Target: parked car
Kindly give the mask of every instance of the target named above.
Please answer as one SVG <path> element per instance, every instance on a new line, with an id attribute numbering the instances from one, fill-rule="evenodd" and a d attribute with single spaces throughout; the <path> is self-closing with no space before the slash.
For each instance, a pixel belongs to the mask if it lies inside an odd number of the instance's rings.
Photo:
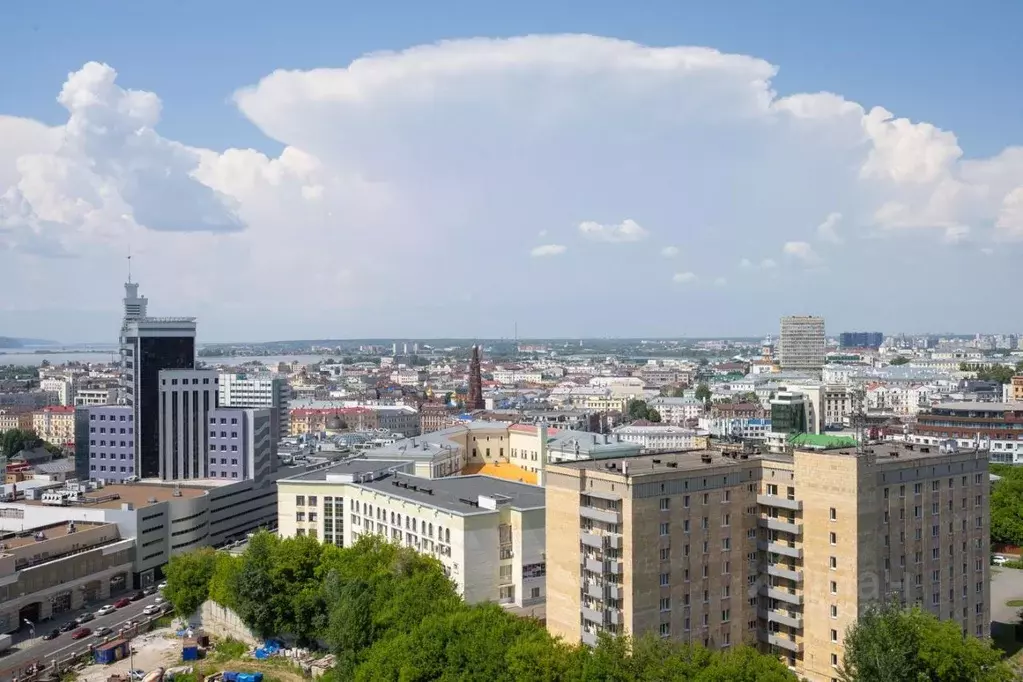
<path id="1" fill-rule="evenodd" d="M 105 637 L 113 632 L 111 628 L 103 626 L 104 627 L 97 627 L 93 634 L 97 637 Z"/>
<path id="2" fill-rule="evenodd" d="M 1010 561 L 1006 556 L 996 554 L 992 556 L 992 564 L 998 566 L 1002 566 Z"/>
<path id="3" fill-rule="evenodd" d="M 102 617 L 111 613 L 115 611 L 115 605 L 109 604 L 105 605 L 96 611 L 95 615 L 98 617 Z"/>
<path id="4" fill-rule="evenodd" d="M 144 615 L 153 615 L 159 613 L 161 610 L 160 606 L 154 604 L 150 604 L 145 607 L 143 611 Z"/>
<path id="5" fill-rule="evenodd" d="M 75 621 L 70 621 L 65 623 L 58 628 L 59 632 L 62 633 L 69 632 L 75 629 L 79 624 Z"/>
<path id="6" fill-rule="evenodd" d="M 161 596 L 157 596 L 154 601 L 154 604 L 159 605 L 165 603 L 165 599 Z"/>
<path id="7" fill-rule="evenodd" d="M 55 639 L 60 636 L 62 631 L 59 629 L 53 629 L 44 635 L 43 635 L 42 639 L 47 641 Z"/>
<path id="8" fill-rule="evenodd" d="M 113 605 L 116 609 L 120 609 L 128 606 L 131 604 L 131 600 L 126 597 L 120 599 L 116 601 Z"/>
<path id="9" fill-rule="evenodd" d="M 145 597 L 153 594 L 157 591 L 155 586 L 151 586 L 144 588 L 142 591 Z"/>
<path id="10" fill-rule="evenodd" d="M 130 598 L 131 601 L 138 601 L 142 599 L 146 596 L 145 591 L 139 590 L 134 593 Z"/>
<path id="11" fill-rule="evenodd" d="M 81 625 L 94 619 L 95 618 L 94 614 L 90 613 L 84 613 L 78 617 L 75 622 L 79 625 Z"/>
<path id="12" fill-rule="evenodd" d="M 165 581 L 158 584 L 157 589 L 162 592 L 167 586 L 167 582 Z"/>
<path id="13" fill-rule="evenodd" d="M 86 627 L 81 627 L 74 631 L 71 635 L 71 639 L 78 640 L 87 637 L 92 634 L 91 629 Z"/>

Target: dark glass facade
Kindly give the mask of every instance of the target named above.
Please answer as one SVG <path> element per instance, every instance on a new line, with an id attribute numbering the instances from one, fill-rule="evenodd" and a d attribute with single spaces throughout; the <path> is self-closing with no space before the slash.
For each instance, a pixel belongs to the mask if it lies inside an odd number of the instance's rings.
<path id="1" fill-rule="evenodd" d="M 877 349 L 883 344 L 884 338 L 883 333 L 879 332 L 845 332 L 840 334 L 839 340 L 841 348 L 845 349 L 854 348 L 870 348 Z"/>
<path id="2" fill-rule="evenodd" d="M 75 411 L 75 475 L 81 482 L 90 479 L 89 469 L 90 459 L 90 438 L 89 407 L 78 407 Z"/>
<path id="3" fill-rule="evenodd" d="M 137 340 L 138 353 L 134 359 L 137 364 L 138 378 L 135 399 L 136 415 L 135 434 L 138 447 L 141 478 L 159 477 L 159 409 L 160 405 L 159 372 L 165 369 L 193 369 L 195 361 L 195 343 L 192 337 L 142 337 Z"/>
<path id="4" fill-rule="evenodd" d="M 790 434 L 797 433 L 804 433 L 808 431 L 807 427 L 805 411 L 802 403 L 793 403 L 789 404 L 771 404 L 771 430 L 775 432 Z"/>

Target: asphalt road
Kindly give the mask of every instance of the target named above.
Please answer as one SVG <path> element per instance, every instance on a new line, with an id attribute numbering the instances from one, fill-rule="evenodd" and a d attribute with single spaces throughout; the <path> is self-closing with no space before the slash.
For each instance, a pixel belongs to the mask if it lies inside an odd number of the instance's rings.
<path id="1" fill-rule="evenodd" d="M 89 608 L 63 614 L 56 618 L 37 624 L 35 638 L 18 641 L 16 635 L 14 646 L 4 655 L 0 655 L 0 682 L 8 682 L 12 674 L 34 662 L 48 665 L 51 660 L 66 658 L 70 653 L 87 649 L 89 644 L 98 644 L 106 639 L 91 635 L 80 640 L 73 640 L 70 632 L 62 633 L 57 638 L 47 641 L 42 640 L 42 635 L 88 611 L 95 613 L 102 605 L 109 604 L 126 595 L 130 595 L 134 591 L 128 591 L 111 597 L 107 602 L 91 604 Z M 147 606 L 154 603 L 158 594 L 153 594 L 105 616 L 97 617 L 84 625 L 94 631 L 103 626 L 110 628 L 115 632 L 128 621 L 134 619 L 143 620 L 142 610 Z"/>

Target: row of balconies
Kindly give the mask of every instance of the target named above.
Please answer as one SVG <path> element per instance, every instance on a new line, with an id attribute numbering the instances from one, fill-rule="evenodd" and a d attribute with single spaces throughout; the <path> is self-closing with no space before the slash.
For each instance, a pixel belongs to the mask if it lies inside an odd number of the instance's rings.
<path id="1" fill-rule="evenodd" d="M 794 511 L 802 511 L 802 502 L 795 499 L 773 495 L 761 494 L 757 494 L 757 500 L 758 504 Z"/>
<path id="2" fill-rule="evenodd" d="M 621 609 L 609 608 L 606 607 L 601 609 L 593 608 L 583 605 L 581 608 L 582 617 L 586 620 L 600 626 L 613 625 L 619 625 L 623 623 L 623 614 Z"/>
<path id="3" fill-rule="evenodd" d="M 582 584 L 582 593 L 588 597 L 602 601 L 622 599 L 624 593 L 623 588 L 616 584 L 612 583 L 602 583 L 594 581 L 584 581 Z"/>
<path id="4" fill-rule="evenodd" d="M 623 562 L 619 559 L 602 559 L 590 556 L 584 555 L 581 558 L 581 566 L 588 571 L 599 574 L 605 574 L 620 575 L 623 571 Z"/>
<path id="5" fill-rule="evenodd" d="M 620 550 L 622 547 L 622 535 L 615 533 L 601 533 L 583 530 L 581 533 L 581 540 L 584 545 L 590 547 L 597 549 L 613 549 Z"/>
<path id="6" fill-rule="evenodd" d="M 765 631 L 761 630 L 758 634 L 759 640 L 773 646 L 778 647 L 794 653 L 801 653 L 803 649 L 802 642 L 798 642 L 791 636 L 778 632 Z"/>
<path id="7" fill-rule="evenodd" d="M 609 524 L 620 524 L 622 521 L 622 515 L 620 511 L 611 510 L 585 506 L 580 507 L 580 517 L 582 517 Z"/>

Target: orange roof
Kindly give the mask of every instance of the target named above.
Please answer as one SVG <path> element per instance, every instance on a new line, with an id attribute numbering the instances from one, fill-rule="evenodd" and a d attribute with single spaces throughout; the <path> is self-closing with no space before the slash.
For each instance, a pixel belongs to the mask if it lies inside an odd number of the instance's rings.
<path id="1" fill-rule="evenodd" d="M 474 464 L 467 465 L 460 473 L 463 475 L 472 475 L 477 474 L 490 476 L 498 478 L 536 485 L 538 475 L 516 465 L 504 462 L 492 462 L 494 463 Z"/>

